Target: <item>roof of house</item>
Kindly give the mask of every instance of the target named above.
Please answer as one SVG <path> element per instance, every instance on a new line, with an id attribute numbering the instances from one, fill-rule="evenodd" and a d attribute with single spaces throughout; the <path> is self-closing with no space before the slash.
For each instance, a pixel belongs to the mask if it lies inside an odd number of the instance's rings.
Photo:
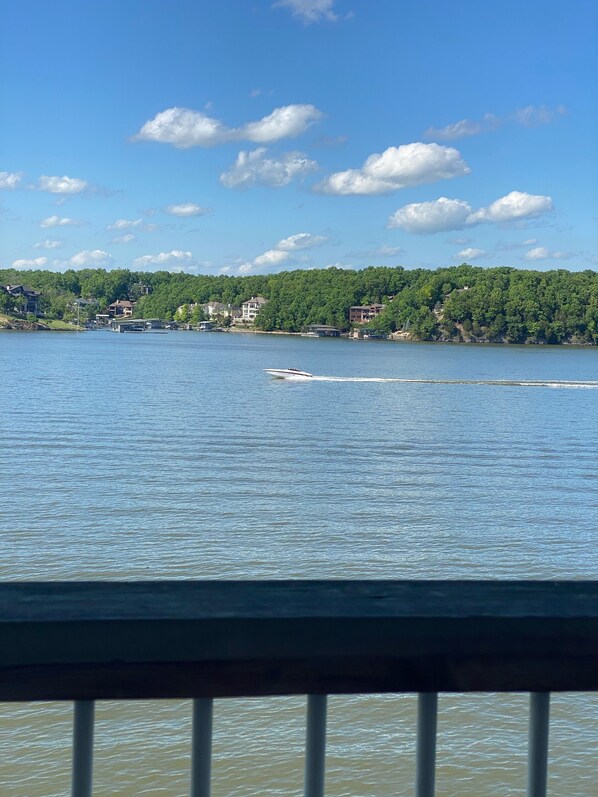
<path id="1" fill-rule="evenodd" d="M 42 293 L 33 290 L 22 285 L 6 285 L 5 290 L 11 293 L 18 291 L 31 296 L 38 296 Z"/>
<path id="2" fill-rule="evenodd" d="M 268 302 L 268 300 L 262 296 L 252 296 L 250 299 L 245 302 L 243 302 L 243 304 L 252 303 L 261 303 L 263 304 Z"/>

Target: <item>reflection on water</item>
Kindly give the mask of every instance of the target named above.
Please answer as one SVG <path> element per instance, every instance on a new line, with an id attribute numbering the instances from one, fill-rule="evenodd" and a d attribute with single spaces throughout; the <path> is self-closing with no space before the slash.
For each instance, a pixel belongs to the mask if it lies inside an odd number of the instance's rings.
<path id="1" fill-rule="evenodd" d="M 596 578 L 598 571 L 597 526 L 598 351 L 594 349 L 388 344 L 266 336 L 175 333 L 159 336 L 14 334 L 0 336 L 0 367 L 5 375 L 0 400 L 5 457 L 1 457 L 0 579 L 265 578 Z M 447 797 L 524 793 L 527 697 L 516 695 L 441 696 L 439 717 L 438 794 Z M 97 713 L 95 795 L 182 795 L 186 793 L 190 734 L 190 704 L 188 702 L 100 703 Z M 327 779 L 329 796 L 412 794 L 416 699 L 411 696 L 331 697 Z M 215 795 L 296 794 L 301 793 L 304 706 L 302 697 L 216 702 L 213 785 Z M 69 793 L 71 709 L 63 704 L 4 706 L 0 726 L 0 782 L 13 797 L 44 797 Z M 552 710 L 550 791 L 553 796 L 592 795 L 591 759 L 598 747 L 595 696 L 555 696 Z M 269 379 L 260 369 L 291 362 L 324 377 L 292 382 Z"/>

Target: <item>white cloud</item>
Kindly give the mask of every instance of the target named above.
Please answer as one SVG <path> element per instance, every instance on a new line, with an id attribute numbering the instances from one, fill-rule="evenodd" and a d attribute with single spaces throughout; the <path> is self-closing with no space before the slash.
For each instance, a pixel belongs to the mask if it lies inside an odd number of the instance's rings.
<path id="1" fill-rule="evenodd" d="M 11 190 L 17 187 L 20 183 L 22 179 L 22 172 L 17 172 L 13 173 L 4 171 L 0 171 L 0 189 L 9 189 Z"/>
<path id="2" fill-rule="evenodd" d="M 549 252 L 547 248 L 543 247 L 535 247 L 527 252 L 524 257 L 529 260 L 536 260 L 545 259 L 549 257 Z"/>
<path id="3" fill-rule="evenodd" d="M 455 123 L 450 124 L 442 128 L 429 127 L 424 134 L 425 137 L 439 140 L 450 140 L 477 135 L 483 132 L 488 132 L 496 129 L 504 122 L 493 114 L 488 113 L 479 121 L 475 121 L 467 119 L 463 119 Z"/>
<path id="4" fill-rule="evenodd" d="M 169 252 L 162 252 L 156 255 L 144 255 L 133 260 L 133 267 L 144 267 L 152 265 L 167 266 L 171 266 L 192 265 L 193 257 L 191 251 L 172 250 Z"/>
<path id="5" fill-rule="evenodd" d="M 471 170 L 461 158 L 460 154 L 456 149 L 435 144 L 427 144 L 417 142 L 397 147 L 390 147 L 381 154 L 373 154 L 368 157 L 361 169 L 352 169 L 332 174 L 316 186 L 315 190 L 323 193 L 341 195 L 366 195 L 390 193 L 403 188 L 469 174 Z"/>
<path id="6" fill-rule="evenodd" d="M 120 236 L 117 236 L 112 239 L 111 243 L 118 244 L 125 244 L 130 243 L 136 240 L 136 236 L 132 233 L 128 233 Z"/>
<path id="7" fill-rule="evenodd" d="M 219 121 L 200 112 L 184 108 L 173 107 L 159 113 L 151 120 L 147 121 L 138 133 L 132 137 L 132 141 L 146 140 L 172 144 L 178 148 L 184 149 L 196 146 L 210 147 L 230 140 L 230 131 Z"/>
<path id="8" fill-rule="evenodd" d="M 517 110 L 514 115 L 515 120 L 520 124 L 527 127 L 539 126 L 550 123 L 560 116 L 566 114 L 566 108 L 561 105 L 555 108 L 551 108 L 546 106 L 537 106 L 529 105 L 527 107 Z"/>
<path id="9" fill-rule="evenodd" d="M 328 239 L 323 236 L 319 236 L 308 233 L 299 233 L 280 240 L 273 249 L 268 250 L 251 261 L 243 262 L 237 267 L 238 274 L 250 274 L 255 270 L 262 267 L 274 267 L 282 264 L 292 259 L 302 258 L 294 253 L 320 245 Z M 221 274 L 231 270 L 228 267 L 227 271 L 221 270 Z"/>
<path id="10" fill-rule="evenodd" d="M 134 220 L 119 219 L 114 222 L 108 226 L 108 230 L 122 230 L 136 228 L 140 227 L 143 223 L 142 218 Z"/>
<path id="11" fill-rule="evenodd" d="M 512 191 L 507 195 L 495 201 L 488 206 L 473 213 L 468 221 L 469 223 L 484 222 L 491 222 L 495 223 L 506 222 L 527 218 L 533 218 L 553 209 L 552 197 L 539 195 L 531 195 L 524 192 Z"/>
<path id="12" fill-rule="evenodd" d="M 85 190 L 88 186 L 87 182 L 78 178 L 73 178 L 66 176 L 51 176 L 41 175 L 38 186 L 40 190 L 46 191 L 57 194 L 78 194 Z"/>
<path id="13" fill-rule="evenodd" d="M 421 234 L 460 229 L 482 223 L 505 223 L 539 216 L 553 208 L 552 200 L 549 196 L 531 195 L 523 192 L 514 191 L 497 200 L 487 207 L 474 211 L 467 201 L 442 197 L 433 201 L 406 205 L 390 216 L 387 226 L 391 228 L 400 228 L 408 232 Z"/>
<path id="14" fill-rule="evenodd" d="M 335 0 L 278 0 L 273 4 L 273 8 L 289 8 L 294 16 L 298 18 L 306 24 L 318 22 L 322 20 L 332 21 L 336 21 L 340 18 L 333 10 Z"/>
<path id="15" fill-rule="evenodd" d="M 225 172 L 220 175 L 220 182 L 227 188 L 245 189 L 258 186 L 281 187 L 287 185 L 295 178 L 300 178 L 317 169 L 317 163 L 311 160 L 304 154 L 300 152 L 290 152 L 282 154 L 279 159 L 265 157 L 268 149 L 261 147 L 250 152 L 240 151 L 234 164 Z"/>
<path id="16" fill-rule="evenodd" d="M 205 208 L 193 203 L 181 203 L 183 204 L 170 205 L 165 209 L 167 213 L 180 217 L 192 217 L 204 215 L 210 213 L 210 208 Z"/>
<path id="17" fill-rule="evenodd" d="M 271 114 L 256 122 L 251 122 L 236 131 L 236 136 L 241 139 L 252 141 L 256 143 L 265 143 L 274 142 L 284 138 L 297 137 L 307 130 L 310 125 L 322 118 L 323 114 L 313 105 L 305 104 L 278 107 Z"/>
<path id="18" fill-rule="evenodd" d="M 426 202 L 409 204 L 399 209 L 390 216 L 387 227 L 392 228 L 400 228 L 408 232 L 423 234 L 463 228 L 472 210 L 468 202 L 461 200 L 441 197 L 437 200 Z"/>
<path id="19" fill-rule="evenodd" d="M 501 118 L 490 113 L 485 114 L 480 121 L 464 119 L 441 128 L 429 127 L 423 135 L 427 138 L 441 140 L 452 140 L 495 130 L 502 125 L 509 122 L 529 127 L 537 126 L 550 123 L 560 116 L 566 113 L 566 108 L 562 105 L 555 108 L 529 105 Z"/>
<path id="20" fill-rule="evenodd" d="M 44 249 L 56 249 L 61 248 L 65 243 L 61 240 L 55 239 L 46 239 L 43 241 L 41 241 L 33 245 L 33 248 Z"/>
<path id="21" fill-rule="evenodd" d="M 160 225 L 153 223 L 145 223 L 142 218 L 132 220 L 126 219 L 118 219 L 107 227 L 108 230 L 120 231 L 131 230 L 141 230 L 147 232 L 153 232 L 160 229 Z"/>
<path id="22" fill-rule="evenodd" d="M 376 256 L 393 256 L 403 254 L 404 250 L 400 247 L 396 247 L 390 246 L 384 245 L 386 246 L 381 246 L 373 250 Z"/>
<path id="23" fill-rule="evenodd" d="M 366 259 L 395 257 L 396 256 L 405 254 L 405 250 L 403 248 L 396 246 L 383 245 L 369 249 L 350 251 L 344 256 L 352 258 L 356 258 L 361 260 Z"/>
<path id="24" fill-rule="evenodd" d="M 521 241 L 509 242 L 501 241 L 497 243 L 496 248 L 499 251 L 512 251 L 524 247 L 528 246 L 532 246 L 537 243 L 537 239 L 532 238 Z"/>
<path id="25" fill-rule="evenodd" d="M 77 226 L 82 224 L 82 222 L 71 218 L 60 217 L 56 215 L 54 215 L 45 219 L 40 222 L 40 228 L 47 228 L 69 226 Z"/>
<path id="26" fill-rule="evenodd" d="M 308 233 L 299 233 L 280 240 L 276 245 L 276 249 L 286 251 L 288 252 L 298 250 L 310 248 L 321 245 L 323 243 L 328 239 L 324 236 L 313 235 Z"/>
<path id="27" fill-rule="evenodd" d="M 46 266 L 48 261 L 47 257 L 39 257 L 34 259 L 21 259 L 15 260 L 12 264 L 12 268 L 18 269 L 31 268 L 42 268 Z"/>
<path id="28" fill-rule="evenodd" d="M 524 256 L 525 259 L 533 261 L 546 259 L 561 260 L 569 259 L 576 256 L 576 253 L 563 251 L 551 251 L 544 247 L 536 247 L 528 251 Z"/>
<path id="29" fill-rule="evenodd" d="M 476 259 L 486 255 L 486 251 L 473 247 L 469 247 L 457 252 L 456 259 L 468 260 L 472 259 Z"/>
<path id="30" fill-rule="evenodd" d="M 253 265 L 258 266 L 264 266 L 278 265 L 286 261 L 290 258 L 289 252 L 276 249 L 272 249 L 267 251 L 253 260 Z"/>
<path id="31" fill-rule="evenodd" d="M 283 138 L 298 136 L 307 130 L 309 126 L 322 117 L 322 113 L 313 105 L 305 104 L 297 104 L 276 108 L 272 113 L 258 121 L 248 123 L 238 128 L 229 128 L 217 119 L 200 112 L 185 108 L 173 107 L 159 113 L 152 119 L 147 121 L 138 133 L 131 138 L 132 141 L 145 140 L 171 144 L 178 148 L 184 149 L 197 146 L 208 147 L 232 141 L 246 140 L 262 143 L 277 141 Z"/>
<path id="32" fill-rule="evenodd" d="M 109 264 L 112 260 L 112 258 L 106 251 L 97 249 L 95 250 L 84 250 L 79 252 L 70 258 L 69 264 L 74 267 L 85 267 L 94 266 L 98 267 Z"/>
<path id="33" fill-rule="evenodd" d="M 423 135 L 427 138 L 442 140 L 450 140 L 479 134 L 482 130 L 481 124 L 465 119 L 448 125 L 443 128 L 439 128 L 429 127 Z"/>

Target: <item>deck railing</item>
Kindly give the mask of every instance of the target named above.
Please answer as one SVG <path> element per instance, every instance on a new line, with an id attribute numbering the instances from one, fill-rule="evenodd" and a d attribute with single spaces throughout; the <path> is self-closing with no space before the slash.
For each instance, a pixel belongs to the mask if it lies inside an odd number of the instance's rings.
<path id="1" fill-rule="evenodd" d="M 0 701 L 74 700 L 72 797 L 89 797 L 92 793 L 94 701 L 100 699 L 185 698 L 193 699 L 192 761 L 189 787 L 192 797 L 207 797 L 210 792 L 211 742 L 213 699 L 217 697 L 307 694 L 305 796 L 320 797 L 324 792 L 327 694 L 419 693 L 415 797 L 433 797 L 435 785 L 437 698 L 438 692 L 530 692 L 527 797 L 542 797 L 546 794 L 550 691 L 598 691 L 598 582 L 357 581 L 155 582 L 41 582 L 0 584 Z"/>

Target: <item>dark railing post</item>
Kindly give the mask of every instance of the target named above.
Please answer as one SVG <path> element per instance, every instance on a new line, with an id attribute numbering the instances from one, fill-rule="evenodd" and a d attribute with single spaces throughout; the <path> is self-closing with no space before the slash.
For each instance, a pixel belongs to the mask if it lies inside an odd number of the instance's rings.
<path id="1" fill-rule="evenodd" d="M 327 707 L 327 695 L 308 695 L 307 702 L 305 770 L 304 797 L 324 797 L 325 766 L 326 725 Z"/>
<path id="2" fill-rule="evenodd" d="M 437 721 L 438 693 L 419 693 L 418 699 L 417 738 L 416 771 L 416 797 L 434 797 L 435 782 Z"/>
<path id="3" fill-rule="evenodd" d="M 73 745 L 72 774 L 72 797 L 92 797 L 93 750 L 94 724 L 94 702 L 90 700 L 77 700 L 74 704 Z"/>
<path id="4" fill-rule="evenodd" d="M 213 722 L 213 700 L 209 698 L 193 699 L 192 744 L 191 780 L 190 797 L 210 797 L 211 783 L 212 728 Z"/>
<path id="5" fill-rule="evenodd" d="M 529 732 L 528 737 L 528 774 L 527 797 L 546 797 L 547 789 L 547 777 L 548 755 L 550 692 L 536 692 L 530 694 Z"/>

